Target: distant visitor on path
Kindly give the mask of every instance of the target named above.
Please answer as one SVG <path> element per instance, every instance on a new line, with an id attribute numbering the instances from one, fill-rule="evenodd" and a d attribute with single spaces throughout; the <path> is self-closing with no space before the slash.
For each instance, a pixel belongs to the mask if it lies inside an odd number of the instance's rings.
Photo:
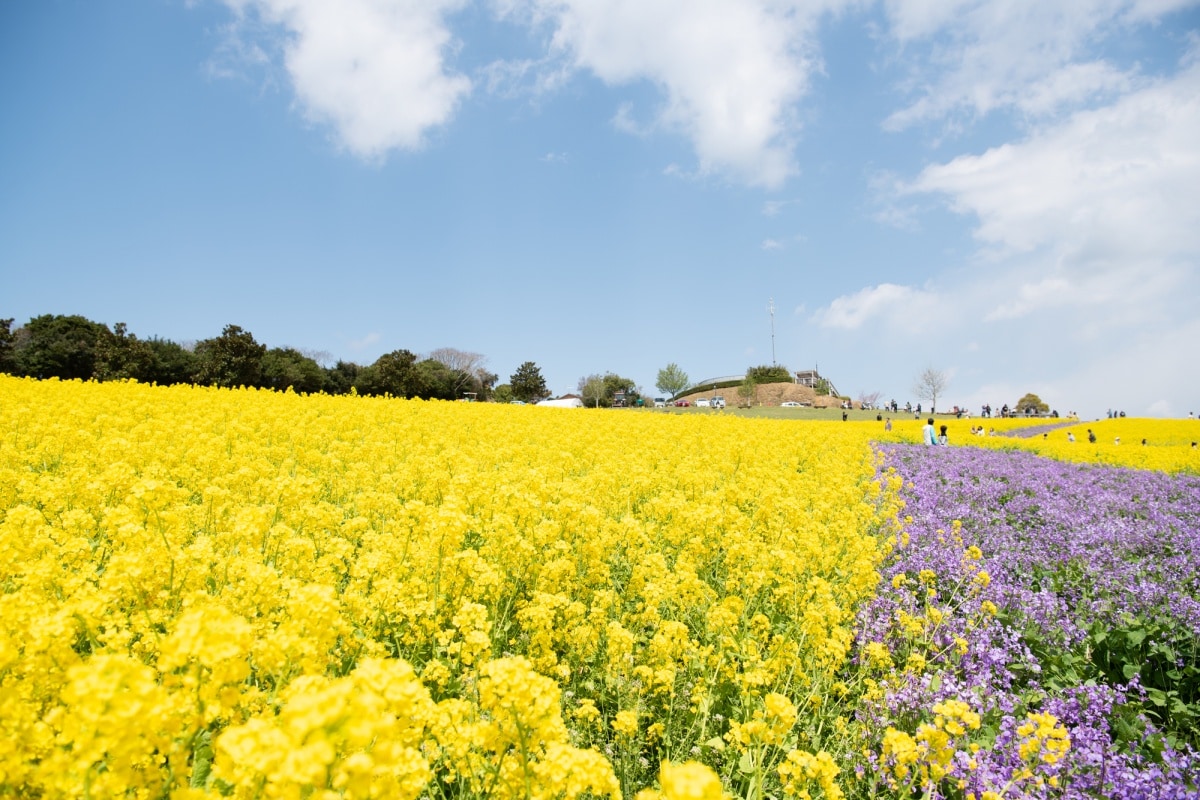
<path id="1" fill-rule="evenodd" d="M 934 420 L 930 417 L 922 430 L 924 444 L 932 446 L 937 444 L 936 435 L 934 427 Z"/>

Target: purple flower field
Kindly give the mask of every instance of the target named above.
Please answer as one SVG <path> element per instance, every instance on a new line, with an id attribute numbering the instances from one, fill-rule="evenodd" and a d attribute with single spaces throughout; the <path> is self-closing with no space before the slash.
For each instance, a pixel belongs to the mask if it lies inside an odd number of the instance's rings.
<path id="1" fill-rule="evenodd" d="M 905 523 L 878 597 L 861 612 L 859 642 L 863 670 L 878 676 L 861 715 L 871 728 L 888 732 L 873 764 L 892 789 L 929 797 L 1200 798 L 1200 591 L 1200 477 L 1063 463 L 1020 452 L 882 444 L 883 472 L 892 469 L 904 479 Z"/>

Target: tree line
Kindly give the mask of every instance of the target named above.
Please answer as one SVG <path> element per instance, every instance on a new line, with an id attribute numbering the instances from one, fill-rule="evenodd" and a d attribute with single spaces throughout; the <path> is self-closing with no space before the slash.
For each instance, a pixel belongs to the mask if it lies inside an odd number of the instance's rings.
<path id="1" fill-rule="evenodd" d="M 0 319 L 0 373 L 44 379 L 131 380 L 162 385 L 189 384 L 228 387 L 252 387 L 308 393 L 349 394 L 451 400 L 467 398 L 535 402 L 549 395 L 539 368 L 532 362 L 524 362 L 506 384 L 498 385 L 499 376 L 489 370 L 484 355 L 448 348 L 437 349 L 424 358 L 405 349 L 388 352 L 368 366 L 339 360 L 332 367 L 322 366 L 315 357 L 290 347 L 269 347 L 256 341 L 251 333 L 234 324 L 226 325 L 220 335 L 187 345 L 156 337 L 143 339 L 130 332 L 123 322 L 110 327 L 77 315 L 41 315 L 14 329 L 12 319 Z"/>

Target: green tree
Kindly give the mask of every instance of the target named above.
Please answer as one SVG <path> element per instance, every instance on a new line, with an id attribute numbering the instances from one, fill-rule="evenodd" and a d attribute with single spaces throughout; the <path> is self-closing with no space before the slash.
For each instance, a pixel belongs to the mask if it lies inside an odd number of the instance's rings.
<path id="1" fill-rule="evenodd" d="M 598 374 L 592 374 L 580 378 L 577 387 L 585 406 L 590 404 L 595 408 L 599 408 L 602 400 L 604 399 L 605 387 L 604 380 L 602 376 Z"/>
<path id="2" fill-rule="evenodd" d="M 339 360 L 334 366 L 324 370 L 324 391 L 335 395 L 348 394 L 360 379 L 364 368 L 353 362 L 347 362 Z"/>
<path id="3" fill-rule="evenodd" d="M 316 361 L 293 348 L 270 348 L 264 355 L 261 364 L 261 386 L 283 392 L 289 388 L 298 393 L 315 393 L 323 390 L 325 383 L 325 373 Z"/>
<path id="4" fill-rule="evenodd" d="M 760 365 L 748 369 L 746 373 L 746 377 L 753 380 L 755 384 L 762 384 L 786 382 L 793 382 L 794 378 L 787 367 L 780 365 Z"/>
<path id="5" fill-rule="evenodd" d="M 614 406 L 614 399 L 618 391 L 624 392 L 624 398 L 627 405 L 635 405 L 640 397 L 640 391 L 633 380 L 623 377 L 612 372 L 607 372 L 603 375 L 593 374 L 580 378 L 577 388 L 584 400 L 585 405 L 590 404 L 594 407 L 604 407 L 608 408 Z"/>
<path id="6" fill-rule="evenodd" d="M 688 375 L 676 364 L 672 362 L 657 372 L 656 389 L 673 398 L 686 388 L 690 383 Z"/>
<path id="7" fill-rule="evenodd" d="M 1017 414 L 1034 413 L 1046 413 L 1050 410 L 1049 405 L 1042 401 L 1038 395 L 1031 393 L 1027 393 L 1017 401 L 1016 410 Z"/>
<path id="8" fill-rule="evenodd" d="M 747 408 L 751 407 L 757 388 L 757 382 L 748 374 L 737 390 L 738 396 L 742 406 Z"/>
<path id="9" fill-rule="evenodd" d="M 460 370 L 451 368 L 439 360 L 429 358 L 418 362 L 416 366 L 419 378 L 419 392 L 417 396 L 428 399 L 456 400 L 460 395 L 461 387 L 470 385 L 471 379 Z"/>
<path id="10" fill-rule="evenodd" d="M 0 374 L 14 373 L 16 365 L 14 350 L 15 336 L 11 326 L 14 321 L 11 317 L 7 319 L 0 319 Z"/>
<path id="11" fill-rule="evenodd" d="M 144 341 L 151 353 L 151 365 L 146 380 L 163 386 L 194 382 L 199 360 L 192 351 L 173 341 L 153 337 Z"/>
<path id="12" fill-rule="evenodd" d="M 85 380 L 95 377 L 98 354 L 112 335 L 106 325 L 90 321 L 82 316 L 42 315 L 32 319 L 14 334 L 14 357 L 17 374 L 40 378 L 80 379 Z"/>
<path id="13" fill-rule="evenodd" d="M 510 383 L 513 399 L 529 402 L 537 402 L 549 396 L 545 380 L 536 364 L 531 361 L 525 361 L 510 377 Z"/>
<path id="14" fill-rule="evenodd" d="M 491 399 L 495 402 L 509 404 L 514 398 L 511 385 L 507 384 L 500 384 L 493 389 Z"/>
<path id="15" fill-rule="evenodd" d="M 634 381 L 611 372 L 607 372 L 603 377 L 604 393 L 602 404 L 613 405 L 615 396 L 618 391 L 624 391 L 626 405 L 634 406 L 640 398 L 640 393 Z"/>
<path id="16" fill-rule="evenodd" d="M 124 322 L 115 323 L 111 336 L 102 337 L 98 346 L 95 375 L 98 380 L 110 380 L 133 379 L 144 382 L 153 380 L 154 352 L 148 343 L 129 333 Z"/>
<path id="17" fill-rule="evenodd" d="M 390 395 L 396 397 L 411 398 L 420 395 L 422 390 L 421 375 L 417 368 L 417 356 L 407 349 L 401 349 L 382 355 L 369 367 L 364 370 L 357 385 L 359 393 L 373 395 Z"/>
<path id="18" fill-rule="evenodd" d="M 481 368 L 476 375 L 477 381 L 476 385 L 477 399 L 482 400 L 488 399 L 494 391 L 495 384 L 499 379 L 498 375 L 489 371 L 485 368 Z"/>
<path id="19" fill-rule="evenodd" d="M 236 325 L 231 324 L 224 327 L 221 336 L 197 342 L 195 349 L 197 359 L 196 382 L 203 384 L 232 388 L 240 386 L 255 387 L 261 384 L 261 372 L 262 362 L 267 350 L 266 346 L 257 342 L 251 333 Z"/>

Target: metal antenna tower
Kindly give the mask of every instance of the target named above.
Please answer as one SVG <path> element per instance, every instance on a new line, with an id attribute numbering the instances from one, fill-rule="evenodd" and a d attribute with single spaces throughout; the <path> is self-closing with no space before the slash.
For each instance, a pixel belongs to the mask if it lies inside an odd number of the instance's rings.
<path id="1" fill-rule="evenodd" d="M 775 308 L 773 298 L 769 299 L 768 309 L 770 317 L 771 329 L 772 359 L 772 366 L 776 366 L 777 364 L 775 356 L 775 343 L 774 320 L 774 316 Z"/>

